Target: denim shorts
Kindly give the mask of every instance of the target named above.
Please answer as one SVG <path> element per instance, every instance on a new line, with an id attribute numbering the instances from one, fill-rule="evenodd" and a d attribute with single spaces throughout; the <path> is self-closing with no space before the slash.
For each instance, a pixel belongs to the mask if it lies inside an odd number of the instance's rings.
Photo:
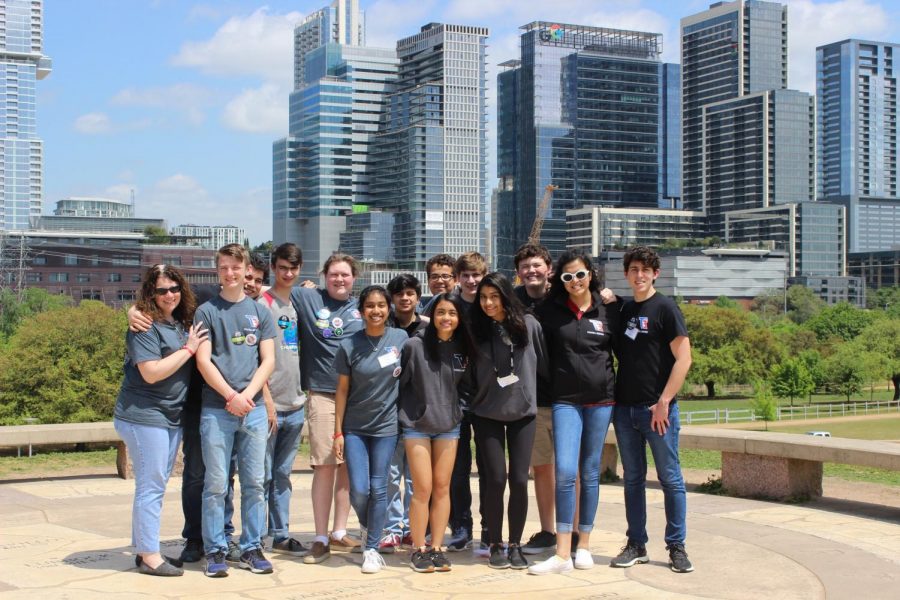
<path id="1" fill-rule="evenodd" d="M 452 440 L 459 439 L 460 435 L 460 426 L 458 423 L 454 428 L 446 432 L 433 434 L 425 432 L 418 431 L 412 428 L 403 427 L 402 434 L 402 439 L 419 439 L 442 440 Z"/>

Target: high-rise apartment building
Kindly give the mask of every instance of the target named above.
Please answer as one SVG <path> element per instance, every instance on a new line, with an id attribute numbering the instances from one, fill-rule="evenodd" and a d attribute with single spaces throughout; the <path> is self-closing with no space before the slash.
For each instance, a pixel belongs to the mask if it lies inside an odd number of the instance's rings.
<path id="1" fill-rule="evenodd" d="M 473 250 L 483 251 L 487 195 L 486 158 L 486 72 L 485 41 L 489 31 L 483 27 L 430 23 L 418 33 L 397 42 L 396 52 L 400 62 L 395 90 L 387 97 L 374 149 L 374 168 L 370 191 L 377 207 L 394 214 L 392 245 L 396 267 L 403 269 L 423 269 L 428 258 L 437 253 L 456 255 Z"/>
<path id="2" fill-rule="evenodd" d="M 42 209 L 43 143 L 37 134 L 36 117 L 36 82 L 50 74 L 51 61 L 42 52 L 43 6 L 42 0 L 0 0 L 0 123 L 4 124 L 0 138 L 0 230 L 24 230 L 29 228 L 29 217 L 40 217 Z"/>
<path id="3" fill-rule="evenodd" d="M 663 193 L 661 174 L 666 161 L 661 139 L 667 130 L 665 114 L 665 77 L 674 77 L 674 71 L 667 72 L 660 61 L 661 34 L 538 21 L 522 26 L 520 58 L 502 63 L 498 79 L 498 167 L 497 264 L 500 269 L 511 269 L 516 247 L 527 240 L 548 184 L 557 188 L 544 215 L 540 241 L 556 256 L 566 248 L 566 211 L 594 205 L 659 208 Z"/>
<path id="4" fill-rule="evenodd" d="M 214 250 L 229 244 L 243 244 L 247 239 L 243 228 L 229 225 L 223 226 L 216 226 L 183 224 L 172 228 L 170 233 L 178 242 Z"/>
<path id="5" fill-rule="evenodd" d="M 817 133 L 819 198 L 842 203 L 847 207 L 848 243 L 850 252 L 866 252 L 891 249 L 900 245 L 900 191 L 898 187 L 898 125 L 897 84 L 900 65 L 895 66 L 895 59 L 900 59 L 900 44 L 849 39 L 817 47 Z"/>
<path id="6" fill-rule="evenodd" d="M 710 104 L 732 100 L 749 94 L 787 88 L 787 8 L 777 3 L 752 0 L 732 2 L 716 2 L 706 11 L 681 19 L 683 190 L 684 207 L 691 210 L 706 210 L 717 200 L 704 187 L 709 170 L 705 163 L 708 134 L 705 109 Z"/>
<path id="7" fill-rule="evenodd" d="M 676 209 L 682 207 L 681 114 L 681 64 L 665 63 L 661 65 L 660 146 L 660 173 L 661 197 L 660 208 L 669 208 Z"/>
<path id="8" fill-rule="evenodd" d="M 365 46 L 365 22 L 364 13 L 360 12 L 358 0 L 334 0 L 331 4 L 312 13 L 305 18 L 294 28 L 294 89 L 298 90 L 306 84 L 305 59 L 307 53 L 326 44 L 333 43 L 351 46 Z"/>

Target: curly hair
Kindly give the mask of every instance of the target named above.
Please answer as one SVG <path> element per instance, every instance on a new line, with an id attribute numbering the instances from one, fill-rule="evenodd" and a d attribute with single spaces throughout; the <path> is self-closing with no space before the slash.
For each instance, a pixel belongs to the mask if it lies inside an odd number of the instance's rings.
<path id="1" fill-rule="evenodd" d="M 181 300 L 173 312 L 173 317 L 187 329 L 191 326 L 196 308 L 196 300 L 188 282 L 183 273 L 175 267 L 170 265 L 157 264 L 150 267 L 144 275 L 136 304 L 137 309 L 155 320 L 161 320 L 162 314 L 155 300 L 156 296 L 155 290 L 159 279 L 165 277 L 173 281 L 181 287 Z"/>

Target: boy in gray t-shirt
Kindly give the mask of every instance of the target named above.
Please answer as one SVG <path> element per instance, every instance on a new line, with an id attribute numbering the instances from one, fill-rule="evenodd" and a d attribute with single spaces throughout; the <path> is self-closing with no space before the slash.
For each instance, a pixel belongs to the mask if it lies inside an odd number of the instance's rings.
<path id="1" fill-rule="evenodd" d="M 222 288 L 219 296 L 197 308 L 195 319 L 202 320 L 209 330 L 209 337 L 197 350 L 197 365 L 204 379 L 200 422 L 201 444 L 206 471 L 204 480 L 202 526 L 207 577 L 221 577 L 227 575 L 226 555 L 228 547 L 224 532 L 224 507 L 228 472 L 233 446 L 237 445 L 237 461 L 241 487 L 241 518 L 240 559 L 237 565 L 254 573 L 272 573 L 272 565 L 262 554 L 261 539 L 265 523 L 264 468 L 268 423 L 262 388 L 273 369 L 275 328 L 269 311 L 246 296 L 243 289 L 248 260 L 246 250 L 238 244 L 230 244 L 218 249 L 216 267 Z"/>

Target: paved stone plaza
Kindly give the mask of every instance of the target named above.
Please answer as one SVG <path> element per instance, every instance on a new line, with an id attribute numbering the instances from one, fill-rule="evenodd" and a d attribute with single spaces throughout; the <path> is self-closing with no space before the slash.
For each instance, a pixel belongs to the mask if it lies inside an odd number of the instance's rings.
<path id="1" fill-rule="evenodd" d="M 444 598 L 655 598 L 777 599 L 808 598 L 897 598 L 900 587 L 900 510 L 850 502 L 823 501 L 808 507 L 690 493 L 687 548 L 697 570 L 689 575 L 670 572 L 661 536 L 665 524 L 660 490 L 649 490 L 650 563 L 627 569 L 609 569 L 608 562 L 623 543 L 625 526 L 622 484 L 603 485 L 597 523 L 591 540 L 596 568 L 564 575 L 532 576 L 525 572 L 489 570 L 486 560 L 468 552 L 450 554 L 454 570 L 449 573 L 418 574 L 408 569 L 406 552 L 386 556 L 387 568 L 377 575 L 362 575 L 359 569 L 361 555 L 334 552 L 331 559 L 317 566 L 270 554 L 276 571 L 273 575 L 255 575 L 232 567 L 228 578 L 212 580 L 203 576 L 201 564 L 188 565 L 183 578 L 155 578 L 138 574 L 128 547 L 133 482 L 108 476 L 0 483 L 0 599 L 151 598 L 254 598 L 269 600 L 411 597 Z M 171 480 L 165 503 L 162 536 L 167 554 L 177 555 L 181 547 L 180 479 Z M 295 535 L 305 541 L 311 539 L 310 471 L 295 472 L 292 517 Z M 532 497 L 526 536 L 537 531 L 537 511 Z"/>

